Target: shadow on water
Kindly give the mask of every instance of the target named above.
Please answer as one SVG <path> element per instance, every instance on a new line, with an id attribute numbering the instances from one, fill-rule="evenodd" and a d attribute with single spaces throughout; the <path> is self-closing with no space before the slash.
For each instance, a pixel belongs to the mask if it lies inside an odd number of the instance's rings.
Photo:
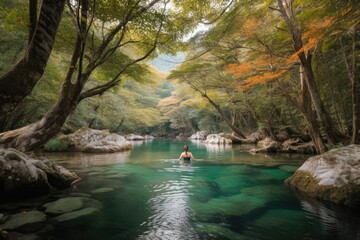
<path id="1" fill-rule="evenodd" d="M 15 229 L 22 234 L 32 234 L 39 239 L 156 239 L 265 239 L 287 240 L 320 239 L 347 240 L 360 239 L 360 215 L 350 209 L 337 207 L 301 196 L 285 186 L 282 182 L 293 173 L 307 157 L 299 155 L 264 155 L 260 154 L 254 155 L 248 153 L 250 146 L 218 146 L 206 145 L 201 142 L 160 140 L 155 140 L 150 142 L 137 142 L 132 151 L 122 153 L 106 154 L 59 153 L 46 155 L 64 166 L 79 173 L 84 180 L 69 190 L 55 192 L 50 196 L 38 200 L 0 206 L 0 227 L 16 213 L 34 210 L 45 212 L 47 220 L 35 228 Z M 68 213 L 48 213 L 44 204 L 59 199 L 73 201 L 82 205 Z M 193 161 L 191 166 L 181 167 L 177 161 L 184 144 L 188 144 L 198 161 Z"/>

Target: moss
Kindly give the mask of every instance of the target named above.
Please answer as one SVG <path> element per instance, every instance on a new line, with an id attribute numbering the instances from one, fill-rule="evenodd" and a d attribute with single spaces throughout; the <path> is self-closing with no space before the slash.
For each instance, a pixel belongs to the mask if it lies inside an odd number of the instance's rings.
<path id="1" fill-rule="evenodd" d="M 58 152 L 69 151 L 70 149 L 70 145 L 67 141 L 56 139 L 51 139 L 45 144 L 44 149 L 45 151 L 52 152 Z"/>
<path id="2" fill-rule="evenodd" d="M 330 186 L 326 185 L 319 185 L 319 181 L 313 177 L 306 171 L 296 171 L 294 175 L 286 180 L 285 179 L 285 183 L 291 187 L 303 193 L 308 196 L 333 202 L 337 204 L 340 204 L 353 207 L 360 206 L 360 185 L 354 183 L 350 183 L 345 185 L 341 187 Z"/>

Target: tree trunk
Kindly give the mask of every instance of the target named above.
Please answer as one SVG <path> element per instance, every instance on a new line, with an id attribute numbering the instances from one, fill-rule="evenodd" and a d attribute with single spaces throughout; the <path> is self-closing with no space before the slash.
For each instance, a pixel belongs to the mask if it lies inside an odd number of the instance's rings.
<path id="1" fill-rule="evenodd" d="M 46 143 L 50 139 L 55 136 L 59 133 L 67 117 L 75 108 L 77 104 L 80 94 L 78 88 L 74 88 L 73 84 L 69 83 L 65 83 L 63 87 L 59 97 L 53 108 L 49 111 L 46 114 L 41 120 L 32 124 L 19 129 L 14 130 L 6 132 L 0 134 L 0 143 L 8 147 L 14 148 L 24 152 L 32 150 Z"/>
<path id="2" fill-rule="evenodd" d="M 0 77 L 0 123 L 26 96 L 30 94 L 31 91 L 43 74 L 53 46 L 58 27 L 60 22 L 64 7 L 65 0 L 54 1 L 50 0 L 43 0 L 41 9 L 34 33 L 28 48 L 24 56 L 20 61 L 7 71 L 4 75 Z M 32 4 L 31 18 L 33 23 L 34 7 Z M 28 32 L 32 35 L 32 29 Z"/>
<path id="3" fill-rule="evenodd" d="M 353 114 L 352 125 L 352 134 L 351 143 L 354 144 L 359 144 L 360 142 L 359 129 L 360 131 L 360 91 L 359 76 L 357 76 L 357 53 L 358 49 L 357 47 L 358 37 L 357 33 L 358 29 L 356 25 L 352 27 L 353 34 L 352 39 L 352 67 L 351 65 L 352 70 L 350 76 L 351 83 L 352 87 L 352 110 Z"/>
<path id="4" fill-rule="evenodd" d="M 229 119 L 227 118 L 225 114 L 222 110 L 218 104 L 217 104 L 204 93 L 202 93 L 202 96 L 207 99 L 210 104 L 215 107 L 215 108 L 221 116 L 230 129 L 240 136 L 241 137 L 245 139 L 246 139 L 246 137 L 242 132 L 242 131 L 237 128 L 237 127 L 233 125 Z"/>
<path id="5" fill-rule="evenodd" d="M 283 17 L 288 27 L 293 39 L 293 46 L 304 69 L 304 72 L 306 76 L 305 80 L 308 88 L 312 103 L 317 114 L 318 119 L 326 135 L 329 144 L 333 145 L 336 143 L 334 131 L 334 127 L 330 117 L 325 108 L 320 96 L 318 89 L 316 85 L 315 78 L 312 68 L 311 57 L 310 53 L 306 54 L 303 50 L 302 34 L 295 26 L 292 21 L 295 19 L 293 13 L 291 4 L 287 4 L 285 7 L 282 0 L 278 0 L 279 10 Z"/>
<path id="6" fill-rule="evenodd" d="M 312 140 L 318 154 L 319 153 L 320 154 L 325 152 L 326 150 L 322 139 L 320 130 L 313 110 L 312 111 L 311 97 L 309 91 L 309 89 L 307 85 L 306 76 L 304 73 L 303 67 L 301 64 L 300 69 L 301 93 L 301 99 L 299 108 L 300 110 L 303 114 L 304 115 L 307 122 Z"/>

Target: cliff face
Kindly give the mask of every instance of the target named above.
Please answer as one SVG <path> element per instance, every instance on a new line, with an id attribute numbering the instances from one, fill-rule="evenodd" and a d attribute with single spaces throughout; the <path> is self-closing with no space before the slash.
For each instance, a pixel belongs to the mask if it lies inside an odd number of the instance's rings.
<path id="1" fill-rule="evenodd" d="M 360 206 L 360 145 L 351 145 L 344 147 L 331 150 L 323 154 L 309 158 L 294 174 L 294 175 L 285 181 L 285 183 L 305 194 L 314 197 L 330 201 L 339 204 L 355 207 Z"/>

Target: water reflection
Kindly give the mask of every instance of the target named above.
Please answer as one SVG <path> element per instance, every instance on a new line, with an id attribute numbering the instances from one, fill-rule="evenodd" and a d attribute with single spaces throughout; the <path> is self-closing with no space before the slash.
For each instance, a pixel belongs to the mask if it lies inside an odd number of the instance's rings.
<path id="1" fill-rule="evenodd" d="M 56 161 L 60 164 L 63 164 L 69 167 L 75 167 L 84 168 L 94 166 L 100 166 L 117 164 L 126 162 L 130 155 L 131 151 L 124 151 L 126 152 L 110 153 L 73 153 L 69 152 L 57 153 L 46 153 L 46 157 L 47 157 Z"/>
<path id="2" fill-rule="evenodd" d="M 312 221 L 314 225 L 320 225 L 326 235 L 327 233 L 326 239 L 340 239 L 347 240 L 360 239 L 360 230 L 358 227 L 360 223 L 358 217 L 349 215 L 344 213 L 344 209 L 338 209 L 334 206 L 332 207 L 328 207 L 321 203 L 315 200 L 311 199 L 306 199 L 302 198 L 301 201 L 301 206 L 305 213 L 306 217 Z"/>
<path id="3" fill-rule="evenodd" d="M 189 207 L 189 201 L 190 195 L 189 188 L 191 179 L 194 172 L 194 168 L 190 167 L 185 168 L 176 167 L 164 169 L 162 172 L 166 171 L 169 172 L 181 172 L 180 179 L 178 180 L 169 180 L 153 185 L 150 191 L 158 194 L 147 201 L 148 207 L 152 213 L 150 217 L 140 225 L 142 226 L 146 226 L 148 230 L 141 235 L 138 239 L 197 239 L 197 236 L 190 223 L 191 215 L 191 210 Z"/>

